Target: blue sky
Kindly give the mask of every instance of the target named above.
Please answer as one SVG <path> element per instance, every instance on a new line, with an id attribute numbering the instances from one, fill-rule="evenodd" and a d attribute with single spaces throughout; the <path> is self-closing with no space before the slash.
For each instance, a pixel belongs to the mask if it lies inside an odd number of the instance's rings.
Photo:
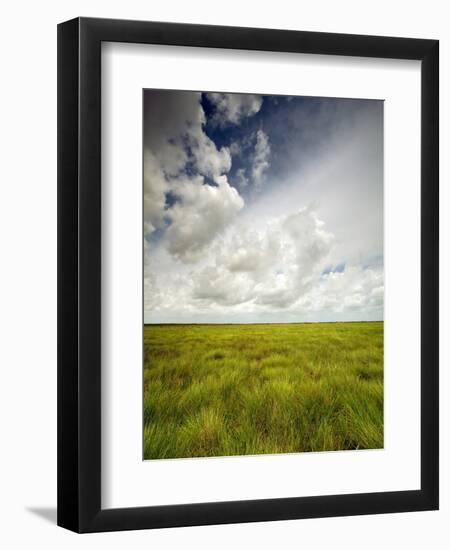
<path id="1" fill-rule="evenodd" d="M 370 320 L 383 319 L 383 102 L 371 100 L 274 96 L 158 90 L 144 90 L 144 322 L 270 322 Z"/>

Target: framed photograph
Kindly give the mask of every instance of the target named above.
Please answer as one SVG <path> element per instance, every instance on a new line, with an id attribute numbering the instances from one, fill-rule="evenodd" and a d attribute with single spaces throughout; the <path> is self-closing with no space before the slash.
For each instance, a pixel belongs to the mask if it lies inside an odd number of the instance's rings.
<path id="1" fill-rule="evenodd" d="M 79 532 L 89 532 L 429 510 L 438 509 L 438 135 L 438 41 L 430 40 L 165 23 L 77 18 L 58 26 L 58 525 Z"/>

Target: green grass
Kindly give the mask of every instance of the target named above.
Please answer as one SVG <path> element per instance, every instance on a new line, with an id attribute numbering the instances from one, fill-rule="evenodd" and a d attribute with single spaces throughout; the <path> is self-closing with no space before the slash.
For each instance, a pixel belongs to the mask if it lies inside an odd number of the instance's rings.
<path id="1" fill-rule="evenodd" d="M 235 325 L 145 325 L 144 330 L 144 459 L 243 455 L 250 454 L 383 448 L 383 322 L 354 323 Z"/>

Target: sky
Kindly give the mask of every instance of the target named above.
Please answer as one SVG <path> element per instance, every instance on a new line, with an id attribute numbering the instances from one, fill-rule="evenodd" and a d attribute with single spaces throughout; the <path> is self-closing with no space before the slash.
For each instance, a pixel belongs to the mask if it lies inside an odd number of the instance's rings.
<path id="1" fill-rule="evenodd" d="M 144 248 L 144 323 L 265 323 L 382 320 L 384 292 L 383 261 L 383 102 L 374 100 L 281 96 L 162 90 L 143 90 Z"/>

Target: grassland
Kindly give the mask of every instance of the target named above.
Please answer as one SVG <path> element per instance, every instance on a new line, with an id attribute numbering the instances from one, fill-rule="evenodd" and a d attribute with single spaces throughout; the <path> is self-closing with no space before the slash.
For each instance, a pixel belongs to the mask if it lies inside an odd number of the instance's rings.
<path id="1" fill-rule="evenodd" d="M 383 322 L 360 323 L 233 325 L 145 325 L 144 330 L 144 459 L 217 456 L 354 449 L 371 449 L 383 447 Z"/>

